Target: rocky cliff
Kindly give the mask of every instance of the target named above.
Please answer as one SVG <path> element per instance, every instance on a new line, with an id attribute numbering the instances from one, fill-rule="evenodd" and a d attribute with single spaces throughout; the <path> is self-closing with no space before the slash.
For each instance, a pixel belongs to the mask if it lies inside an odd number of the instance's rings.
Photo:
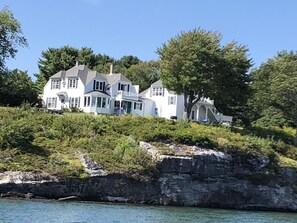
<path id="1" fill-rule="evenodd" d="M 190 157 L 187 153 L 171 156 L 159 155 L 151 149 L 150 144 L 142 144 L 158 161 L 159 175 L 147 182 L 138 181 L 119 174 L 107 174 L 96 167 L 97 172 L 87 180 L 67 179 L 62 180 L 52 177 L 20 172 L 5 172 L 0 174 L 0 192 L 2 197 L 12 197 L 16 196 L 26 198 L 37 197 L 53 199 L 65 198 L 87 200 L 121 202 L 166 205 L 192 206 L 260 210 L 291 211 L 297 211 L 297 170 L 289 168 L 276 169 L 271 167 L 268 159 L 254 157 L 246 158 L 237 157 L 217 151 L 191 147 Z M 174 151 L 183 151 L 181 147 L 173 146 Z M 90 158 L 83 156 L 84 162 Z M 86 168 L 91 166 L 85 163 Z"/>

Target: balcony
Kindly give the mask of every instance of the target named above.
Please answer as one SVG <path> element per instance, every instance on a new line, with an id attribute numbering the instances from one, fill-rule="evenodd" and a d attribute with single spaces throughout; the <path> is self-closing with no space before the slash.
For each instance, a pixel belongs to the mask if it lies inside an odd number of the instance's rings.
<path id="1" fill-rule="evenodd" d="M 138 94 L 130 92 L 120 90 L 119 92 L 118 90 L 117 96 L 116 94 L 115 100 L 138 100 Z"/>

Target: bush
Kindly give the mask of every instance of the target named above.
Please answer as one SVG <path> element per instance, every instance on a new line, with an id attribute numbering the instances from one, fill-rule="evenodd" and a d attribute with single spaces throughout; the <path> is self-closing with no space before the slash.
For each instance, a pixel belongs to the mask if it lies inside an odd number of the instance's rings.
<path id="1" fill-rule="evenodd" d="M 0 128 L 0 148 L 4 149 L 11 148 L 17 148 L 24 149 L 31 145 L 34 139 L 34 129 L 24 120 L 20 120 L 12 123 L 7 123 L 6 125 L 2 125 Z"/>

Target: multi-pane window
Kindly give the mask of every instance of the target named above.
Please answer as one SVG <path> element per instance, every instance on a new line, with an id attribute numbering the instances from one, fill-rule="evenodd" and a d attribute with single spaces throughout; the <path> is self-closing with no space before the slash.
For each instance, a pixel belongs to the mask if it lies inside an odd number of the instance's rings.
<path id="1" fill-rule="evenodd" d="M 163 88 L 161 87 L 153 87 L 152 90 L 152 96 L 163 96 Z"/>
<path id="2" fill-rule="evenodd" d="M 134 110 L 142 110 L 142 103 L 138 102 L 134 102 Z"/>
<path id="3" fill-rule="evenodd" d="M 97 107 L 101 108 L 101 97 L 97 97 Z"/>
<path id="4" fill-rule="evenodd" d="M 120 90 L 125 92 L 129 92 L 130 88 L 130 85 L 128 84 L 124 84 L 118 83 L 118 90 Z"/>
<path id="5" fill-rule="evenodd" d="M 69 107 L 79 107 L 79 97 L 72 97 L 71 99 L 70 97 L 69 103 Z"/>
<path id="6" fill-rule="evenodd" d="M 104 97 L 97 97 L 97 107 L 100 108 L 107 108 L 110 102 L 110 99 L 108 99 Z"/>
<path id="7" fill-rule="evenodd" d="M 90 98 L 92 97 L 88 96 L 85 96 L 84 99 L 84 107 L 89 107 L 90 105 Z"/>
<path id="8" fill-rule="evenodd" d="M 55 97 L 50 98 L 52 97 L 48 98 L 47 99 L 47 108 L 56 108 L 56 104 L 57 98 Z"/>
<path id="9" fill-rule="evenodd" d="M 94 80 L 94 90 L 104 91 L 105 83 L 105 82 L 98 81 Z"/>
<path id="10" fill-rule="evenodd" d="M 77 88 L 78 80 L 77 78 L 69 78 L 68 81 L 68 88 Z"/>
<path id="11" fill-rule="evenodd" d="M 91 104 L 92 107 L 95 107 L 96 105 L 96 97 L 92 97 Z"/>
<path id="12" fill-rule="evenodd" d="M 175 105 L 176 103 L 176 96 L 168 96 L 168 105 Z"/>
<path id="13" fill-rule="evenodd" d="M 104 96 L 102 99 L 102 108 L 106 108 L 106 98 Z"/>
<path id="14" fill-rule="evenodd" d="M 60 79 L 52 79 L 51 82 L 51 89 L 60 89 L 60 85 L 61 81 Z"/>

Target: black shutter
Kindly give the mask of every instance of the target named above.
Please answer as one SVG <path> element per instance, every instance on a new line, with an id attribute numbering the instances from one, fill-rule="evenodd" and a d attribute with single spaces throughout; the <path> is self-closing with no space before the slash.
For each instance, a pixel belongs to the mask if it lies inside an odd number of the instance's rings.
<path id="1" fill-rule="evenodd" d="M 93 84 L 93 90 L 95 90 L 96 79 L 95 81 L 94 79 Z"/>
<path id="2" fill-rule="evenodd" d="M 127 90 L 129 93 L 129 87 L 130 85 L 128 84 Z"/>
<path id="3" fill-rule="evenodd" d="M 105 82 L 103 82 L 103 87 L 102 91 L 105 92 L 106 91 L 105 86 Z"/>
<path id="4" fill-rule="evenodd" d="M 118 83 L 118 90 L 121 90 L 121 85 L 122 84 Z"/>
<path id="5" fill-rule="evenodd" d="M 134 102 L 134 111 L 136 108 L 136 102 Z"/>
<path id="6" fill-rule="evenodd" d="M 140 103 L 140 110 L 142 110 L 142 103 Z"/>

